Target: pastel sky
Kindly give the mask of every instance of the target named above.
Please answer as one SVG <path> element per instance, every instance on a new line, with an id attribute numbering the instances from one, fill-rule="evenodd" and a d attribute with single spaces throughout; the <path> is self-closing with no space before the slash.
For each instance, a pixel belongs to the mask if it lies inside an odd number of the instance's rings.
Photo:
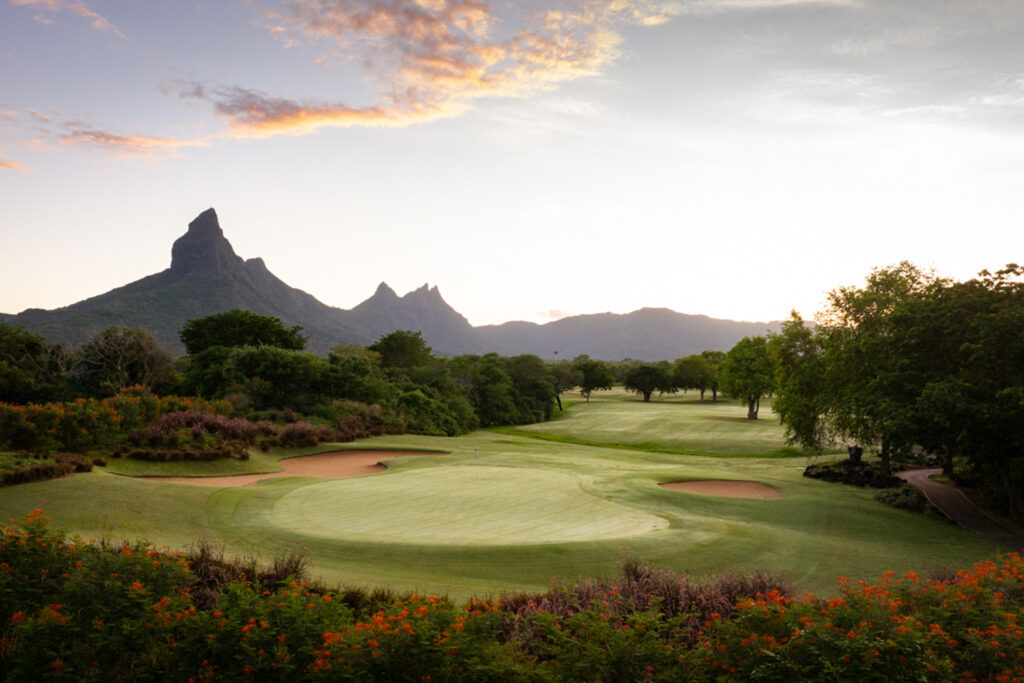
<path id="1" fill-rule="evenodd" d="M 784 319 L 792 308 L 812 317 L 831 288 L 861 282 L 870 269 L 906 259 L 959 279 L 1024 258 L 1024 4 L 1019 0 L 493 0 L 0 0 L 0 312 L 64 306 L 168 267 L 172 243 L 199 212 L 215 206 L 227 237 L 243 258 L 262 257 L 274 274 L 331 305 L 350 309 L 386 280 L 400 294 L 429 281 L 475 325 L 654 306 L 741 320 Z"/>

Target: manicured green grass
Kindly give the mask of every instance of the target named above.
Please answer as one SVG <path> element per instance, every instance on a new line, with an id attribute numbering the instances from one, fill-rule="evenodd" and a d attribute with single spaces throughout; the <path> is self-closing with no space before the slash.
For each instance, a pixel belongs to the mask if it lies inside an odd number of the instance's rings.
<path id="1" fill-rule="evenodd" d="M 558 421 L 522 427 L 503 431 L 550 441 L 683 454 L 756 457 L 789 457 L 802 455 L 800 450 L 784 445 L 782 428 L 771 410 L 771 401 L 763 398 L 758 420 L 746 420 L 746 406 L 734 400 L 721 398 L 712 403 L 710 392 L 706 394 L 706 402 L 700 403 L 698 393 L 653 396 L 651 402 L 644 404 L 638 396 L 618 387 L 610 391 L 593 392 L 589 403 L 576 403 L 578 414 L 568 423 Z"/>
<path id="2" fill-rule="evenodd" d="M 392 457 L 386 473 L 336 480 L 288 477 L 240 488 L 212 488 L 154 482 L 98 471 L 55 481 L 11 487 L 0 492 L 0 515 L 18 517 L 39 506 L 54 518 L 54 525 L 87 537 L 144 538 L 177 547 L 204 538 L 232 552 L 255 553 L 267 558 L 295 549 L 308 554 L 316 574 L 328 582 L 450 593 L 454 597 L 545 588 L 554 577 L 611 576 L 625 557 L 635 556 L 652 565 L 701 574 L 732 569 L 761 567 L 790 574 L 801 589 L 833 593 L 837 575 L 873 580 L 884 572 L 960 567 L 1003 549 L 960 528 L 874 502 L 871 491 L 803 478 L 806 457 L 778 458 L 784 447 L 779 426 L 769 412 L 752 429 L 738 403 L 702 404 L 678 400 L 645 404 L 618 393 L 588 403 L 576 402 L 564 418 L 527 430 L 566 440 L 543 440 L 521 432 L 481 431 L 462 437 L 385 436 L 349 445 L 345 448 L 416 449 L 448 451 L 443 457 Z M 657 483 L 694 479 L 758 480 L 781 491 L 782 499 L 760 500 L 731 499 L 666 490 Z M 655 445 L 646 451 L 572 443 L 574 437 L 591 443 L 606 439 Z M 171 463 L 175 474 L 211 472 L 207 464 Z M 274 469 L 282 452 L 249 462 Z M 702 456 L 668 452 L 674 450 L 715 454 Z"/>

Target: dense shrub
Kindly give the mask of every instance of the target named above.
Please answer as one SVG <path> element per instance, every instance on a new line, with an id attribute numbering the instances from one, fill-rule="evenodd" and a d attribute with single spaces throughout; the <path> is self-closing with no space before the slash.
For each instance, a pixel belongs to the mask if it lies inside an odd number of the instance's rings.
<path id="1" fill-rule="evenodd" d="M 135 443 L 142 442 L 154 447 L 163 446 L 177 447 L 187 445 L 205 446 L 220 445 L 229 442 L 238 445 L 254 445 L 259 437 L 275 436 L 277 431 L 273 424 L 265 421 L 253 422 L 244 418 L 231 418 L 224 415 L 192 410 L 194 411 L 177 411 L 160 415 L 143 430 L 133 435 Z"/>
<path id="2" fill-rule="evenodd" d="M 835 598 L 791 597 L 787 584 L 765 574 L 719 578 L 701 582 L 629 563 L 616 583 L 565 584 L 536 595 L 507 594 L 500 600 L 472 600 L 461 606 L 439 596 L 397 596 L 389 591 L 329 590 L 305 580 L 303 561 L 296 555 L 264 568 L 250 558 L 227 560 L 204 545 L 184 555 L 138 543 L 94 544 L 52 533 L 38 510 L 19 524 L 0 525 L 0 680 L 162 680 L 533 680 L 550 681 L 883 680 L 901 681 L 1012 680 L 1024 677 L 1024 559 L 1014 553 L 940 579 L 924 580 L 911 571 L 899 578 L 889 572 L 874 584 L 839 579 L 839 594 Z"/>
<path id="3" fill-rule="evenodd" d="M 875 462 L 856 461 L 849 459 L 832 463 L 818 463 L 810 465 L 804 470 L 804 476 L 831 482 L 840 483 L 862 487 L 867 486 L 875 488 L 886 488 L 902 486 L 903 481 L 897 477 L 883 475 L 879 464 Z"/>
<path id="4" fill-rule="evenodd" d="M 944 519 L 950 519 L 934 507 L 922 490 L 904 483 L 900 488 L 878 491 L 874 496 L 875 500 L 899 509 L 926 514 Z"/>
<path id="5" fill-rule="evenodd" d="M 287 447 L 312 447 L 323 441 L 331 440 L 333 433 L 329 427 L 323 426 L 315 426 L 302 420 L 286 425 L 280 432 L 278 438 L 280 445 Z"/>
<path id="6" fill-rule="evenodd" d="M 163 414 L 183 411 L 226 414 L 230 416 L 230 406 L 225 402 L 174 396 L 159 397 L 141 388 L 133 388 L 107 399 L 90 399 L 80 398 L 70 402 L 20 405 L 0 403 L 0 450 L 19 450 L 45 453 L 59 451 L 81 452 L 114 448 L 127 439 L 129 435 L 145 428 Z"/>

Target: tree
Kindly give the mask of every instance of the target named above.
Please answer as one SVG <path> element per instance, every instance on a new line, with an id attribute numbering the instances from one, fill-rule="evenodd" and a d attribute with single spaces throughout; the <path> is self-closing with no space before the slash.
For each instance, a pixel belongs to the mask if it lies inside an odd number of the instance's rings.
<path id="1" fill-rule="evenodd" d="M 504 369 L 502 359 L 496 354 L 491 353 L 480 357 L 476 357 L 470 371 L 471 381 L 469 396 L 473 403 L 480 421 L 480 425 L 484 427 L 501 425 L 516 424 L 519 420 L 517 407 L 513 399 L 513 382 Z"/>
<path id="2" fill-rule="evenodd" d="M 369 404 L 380 404 L 389 396 L 391 386 L 387 381 L 381 368 L 379 354 L 359 346 L 345 345 L 338 345 L 332 348 L 328 356 L 328 365 L 326 385 L 326 393 L 332 397 L 354 400 Z"/>
<path id="3" fill-rule="evenodd" d="M 19 326 L 0 323 L 0 402 L 21 403 L 54 401 L 62 397 L 66 380 L 68 353 L 63 344 L 48 344 L 41 335 L 32 333 Z"/>
<path id="4" fill-rule="evenodd" d="M 259 315 L 245 310 L 234 309 L 230 311 L 191 320 L 180 331 L 179 336 L 189 355 L 195 355 L 214 346 L 234 347 L 257 346 L 275 346 L 283 349 L 300 351 L 305 348 L 306 339 L 300 335 L 301 326 L 286 328 L 279 318 Z"/>
<path id="5" fill-rule="evenodd" d="M 378 341 L 366 348 L 379 354 L 381 358 L 381 365 L 387 370 L 408 370 L 414 367 L 426 365 L 434 358 L 430 348 L 423 339 L 420 331 L 399 330 L 383 336 Z"/>
<path id="6" fill-rule="evenodd" d="M 560 398 L 560 394 L 575 387 L 580 386 L 583 380 L 583 374 L 572 362 L 566 359 L 563 359 L 549 365 L 549 374 L 555 394 L 555 399 L 557 403 L 559 410 L 563 410 L 562 404 Z"/>
<path id="7" fill-rule="evenodd" d="M 674 390 L 671 375 L 663 364 L 645 364 L 632 367 L 627 373 L 624 379 L 624 387 L 628 390 L 641 395 L 644 402 L 649 402 L 653 391 L 664 392 Z"/>
<path id="8" fill-rule="evenodd" d="M 775 386 L 775 369 L 768 351 L 767 340 L 762 336 L 742 338 L 727 354 L 722 369 L 721 380 L 723 389 L 729 394 L 746 402 L 748 407 L 747 419 L 754 420 L 758 419 L 760 398 L 772 392 Z"/>
<path id="9" fill-rule="evenodd" d="M 712 392 L 712 398 L 713 402 L 717 402 L 717 395 L 720 389 L 721 379 L 721 369 L 725 361 L 726 353 L 718 350 L 705 350 L 699 355 L 707 362 L 709 371 L 708 383 L 708 387 Z"/>
<path id="10" fill-rule="evenodd" d="M 825 385 L 826 401 L 832 422 L 838 434 L 860 445 L 878 445 L 882 476 L 890 476 L 892 457 L 910 452 L 915 445 L 916 429 L 912 406 L 920 393 L 922 376 L 913 364 L 906 361 L 908 350 L 907 340 L 897 344 L 899 328 L 894 322 L 894 315 L 912 299 L 926 297 L 937 287 L 945 287 L 945 282 L 907 262 L 902 262 L 897 265 L 871 271 L 863 287 L 845 287 L 834 290 L 828 294 L 829 305 L 823 316 Z"/>
<path id="11" fill-rule="evenodd" d="M 73 355 L 71 374 L 73 383 L 82 395 L 109 396 L 120 392 L 134 385 L 141 385 L 157 392 L 177 382 L 172 357 L 160 347 L 149 331 L 137 328 L 110 327 L 94 337 Z"/>
<path id="12" fill-rule="evenodd" d="M 805 325 L 800 316 L 794 310 L 789 320 L 784 323 L 780 332 L 770 336 L 768 346 L 776 371 L 776 387 L 773 409 L 779 415 L 786 432 L 786 441 L 791 444 L 796 443 L 809 450 L 818 450 L 830 439 L 827 427 L 827 397 L 824 390 L 825 373 L 823 359 L 823 338 Z"/>
<path id="13" fill-rule="evenodd" d="M 544 421 L 550 419 L 555 401 L 555 391 L 554 384 L 547 365 L 538 356 L 531 354 L 522 354 L 507 360 L 505 369 L 512 382 L 513 388 L 513 398 L 519 414 L 518 418 L 521 423 L 528 423 Z"/>
<path id="14" fill-rule="evenodd" d="M 611 389 L 614 381 L 611 370 L 604 362 L 592 359 L 586 355 L 582 355 L 573 360 L 573 365 L 581 374 L 581 379 L 579 384 L 581 395 L 585 396 L 587 402 L 589 402 L 591 391 L 596 390 L 604 390 Z"/>
<path id="15" fill-rule="evenodd" d="M 700 398 L 703 403 L 705 392 L 710 386 L 712 376 L 710 362 L 700 354 L 695 354 L 689 356 L 676 359 L 672 367 L 673 382 L 678 387 L 684 389 L 694 389 L 700 391 Z"/>
<path id="16" fill-rule="evenodd" d="M 892 310 L 889 342 L 899 353 L 900 364 L 898 378 L 902 387 L 911 386 L 913 391 L 900 397 L 901 423 L 907 425 L 908 441 L 942 457 L 944 470 L 952 476 L 954 456 L 965 460 L 986 497 L 1014 517 L 1024 516 L 1024 421 L 1020 417 L 1024 409 L 1024 283 L 1018 281 L 1024 273 L 1024 268 L 1011 264 L 994 274 L 984 271 L 971 281 L 955 283 L 937 280 L 929 288 L 907 298 Z"/>

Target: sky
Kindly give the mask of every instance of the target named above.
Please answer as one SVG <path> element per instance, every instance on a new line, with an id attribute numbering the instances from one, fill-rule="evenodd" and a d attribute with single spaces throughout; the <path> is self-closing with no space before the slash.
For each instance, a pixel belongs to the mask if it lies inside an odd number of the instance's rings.
<path id="1" fill-rule="evenodd" d="M 740 320 L 778 320 L 795 310 L 812 319 L 834 287 L 860 284 L 871 269 L 907 260 L 959 280 L 1024 259 L 1024 3 L 1016 0 L 542 0 L 509 3 L 470 0 L 0 0 L 0 313 L 65 306 L 169 267 L 171 245 L 198 213 L 214 206 L 227 239 L 242 258 L 261 257 L 276 276 L 334 306 L 351 309 L 386 280 L 400 295 L 428 282 L 475 325 L 654 307 Z"/>

